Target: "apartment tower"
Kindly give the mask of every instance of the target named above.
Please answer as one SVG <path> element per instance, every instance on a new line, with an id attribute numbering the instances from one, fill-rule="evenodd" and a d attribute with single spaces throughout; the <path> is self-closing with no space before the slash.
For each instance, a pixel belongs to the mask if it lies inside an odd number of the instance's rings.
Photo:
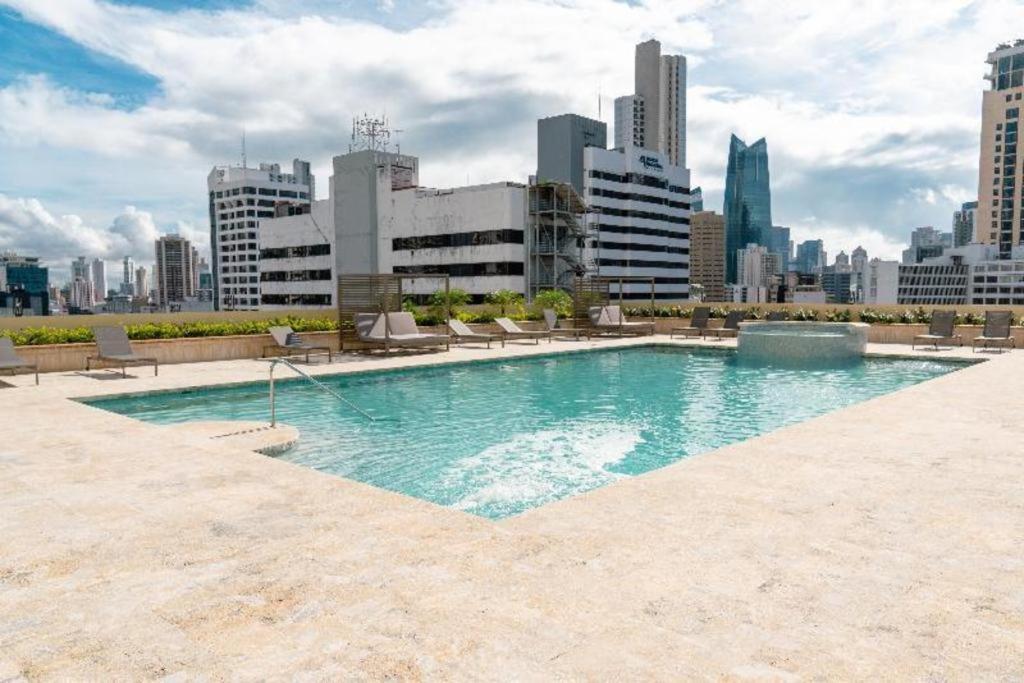
<path id="1" fill-rule="evenodd" d="M 687 65 L 685 55 L 662 55 L 660 42 L 653 39 L 637 44 L 635 55 L 635 94 L 615 99 L 615 144 L 617 148 L 635 146 L 664 154 L 672 166 L 686 168 L 686 99 Z"/>
<path id="2" fill-rule="evenodd" d="M 171 304 L 183 302 L 194 297 L 197 284 L 197 253 L 188 240 L 177 235 L 163 235 L 155 243 L 155 261 L 154 265 L 156 296 L 156 305 L 162 309 L 168 309 Z"/>
<path id="3" fill-rule="evenodd" d="M 978 208 L 974 230 L 976 242 L 997 245 L 999 259 L 1010 259 L 1013 247 L 1021 244 L 1024 231 L 1024 214 L 1021 209 L 1023 178 L 1021 165 L 1017 163 L 1017 151 L 1020 117 L 1024 94 L 1024 40 L 1018 40 L 1013 44 L 1001 44 L 985 59 L 992 69 L 987 76 L 991 87 L 983 93 L 979 175 Z"/>
<path id="4" fill-rule="evenodd" d="M 700 284 L 703 288 L 705 302 L 721 302 L 726 300 L 725 283 L 725 225 L 724 216 L 712 211 L 691 213 L 690 220 L 690 284 Z"/>

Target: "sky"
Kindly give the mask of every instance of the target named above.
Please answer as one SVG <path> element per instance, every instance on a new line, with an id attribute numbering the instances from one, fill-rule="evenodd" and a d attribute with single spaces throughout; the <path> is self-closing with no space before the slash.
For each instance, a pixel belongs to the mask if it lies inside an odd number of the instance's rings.
<path id="1" fill-rule="evenodd" d="M 954 209 L 976 197 L 981 97 L 986 54 L 999 43 L 1020 37 L 1007 27 L 1024 27 L 1024 3 L 1019 0 L 807 0 L 304 0 L 0 0 L 0 249 L 39 255 L 60 275 L 76 255 L 152 261 L 152 241 L 162 233 L 179 232 L 207 250 L 206 176 L 214 164 L 239 163 L 244 128 L 249 162 L 311 160 L 323 199 L 332 156 L 347 151 L 353 116 L 365 113 L 389 117 L 403 152 L 420 157 L 420 183 L 440 187 L 504 180 L 523 182 L 536 166 L 536 119 L 568 112 L 603 117 L 611 130 L 613 97 L 632 93 L 634 44 L 652 37 L 661 40 L 663 53 L 688 56 L 688 157 L 693 185 L 705 188 L 705 209 L 721 210 L 729 136 L 768 140 L 774 224 L 791 227 L 794 240 L 824 238 L 830 257 L 862 244 L 872 257 L 897 258 L 914 226 L 931 225 L 949 231 Z"/>

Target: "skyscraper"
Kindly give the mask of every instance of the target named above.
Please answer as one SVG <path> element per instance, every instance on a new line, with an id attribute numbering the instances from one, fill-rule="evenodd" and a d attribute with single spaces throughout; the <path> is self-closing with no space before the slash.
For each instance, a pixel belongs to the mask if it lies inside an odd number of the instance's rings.
<path id="1" fill-rule="evenodd" d="M 737 283 L 736 253 L 748 244 L 769 245 L 772 225 L 767 144 L 764 137 L 749 147 L 736 136 L 731 135 L 725 191 L 724 211 L 726 226 L 726 278 L 728 283 Z"/>
<path id="2" fill-rule="evenodd" d="M 822 240 L 808 240 L 799 244 L 797 248 L 795 262 L 797 273 L 809 274 L 819 272 L 824 266 L 827 259 L 827 255 L 824 249 Z"/>
<path id="3" fill-rule="evenodd" d="M 135 271 L 134 278 L 134 288 L 135 296 L 144 299 L 148 299 L 150 291 L 148 270 L 143 266 L 139 266 Z"/>
<path id="4" fill-rule="evenodd" d="M 791 249 L 790 228 L 779 226 L 772 226 L 770 233 L 770 239 L 767 245 L 770 251 L 779 255 L 779 259 L 780 275 L 788 272 L 791 259 Z"/>
<path id="5" fill-rule="evenodd" d="M 665 155 L 673 166 L 686 167 L 686 99 L 687 65 L 685 55 L 661 55 L 661 44 L 656 40 L 652 39 L 637 45 L 635 55 L 635 94 L 615 99 L 615 144 L 618 149 L 630 145 L 659 152 Z"/>
<path id="6" fill-rule="evenodd" d="M 121 295 L 134 295 L 134 260 L 129 256 L 124 256 L 122 263 L 122 283 L 120 289 Z"/>
<path id="7" fill-rule="evenodd" d="M 98 303 L 104 301 L 107 297 L 108 292 L 106 274 L 106 263 L 101 259 L 97 258 L 92 261 L 91 267 L 92 273 L 92 280 L 94 292 L 94 301 Z"/>
<path id="8" fill-rule="evenodd" d="M 156 304 L 164 310 L 174 303 L 180 303 L 194 296 L 197 276 L 195 257 L 197 253 L 188 240 L 177 235 L 163 235 L 155 243 L 155 269 Z"/>
<path id="9" fill-rule="evenodd" d="M 703 204 L 703 195 L 701 186 L 698 186 L 690 189 L 690 205 L 691 215 L 695 213 L 702 212 L 704 211 Z"/>
<path id="10" fill-rule="evenodd" d="M 960 210 L 954 212 L 953 223 L 953 246 L 958 247 L 966 245 L 974 241 L 974 232 L 979 205 L 977 201 L 963 203 Z"/>
<path id="11" fill-rule="evenodd" d="M 1018 40 L 1012 45 L 1004 43 L 988 54 L 986 61 L 992 68 L 987 77 L 992 88 L 983 92 L 978 196 L 979 208 L 978 220 L 975 226 L 975 242 L 998 245 L 999 259 L 1010 259 L 1012 247 L 1022 243 L 1024 213 L 1021 208 L 1021 189 L 1024 184 L 1024 164 L 1017 164 L 1017 146 L 1024 92 L 1024 40 Z"/>

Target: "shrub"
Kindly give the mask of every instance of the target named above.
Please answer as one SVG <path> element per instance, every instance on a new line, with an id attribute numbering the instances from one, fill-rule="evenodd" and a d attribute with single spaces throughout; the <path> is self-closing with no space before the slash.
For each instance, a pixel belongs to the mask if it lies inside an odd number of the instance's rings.
<path id="1" fill-rule="evenodd" d="M 500 316 L 507 316 L 521 318 L 525 316 L 525 312 L 522 295 L 512 290 L 502 289 L 489 293 L 486 297 L 486 302 L 498 308 Z"/>
<path id="2" fill-rule="evenodd" d="M 818 321 L 818 314 L 816 310 L 810 309 L 798 309 L 792 313 L 792 320 L 797 321 Z"/>
<path id="3" fill-rule="evenodd" d="M 851 322 L 852 316 L 850 309 L 846 308 L 842 309 L 835 309 L 827 311 L 824 317 L 826 322 Z"/>
<path id="4" fill-rule="evenodd" d="M 457 315 L 459 309 L 469 303 L 471 299 L 470 295 L 464 290 L 457 288 L 450 288 L 447 293 L 447 299 L 445 290 L 438 290 L 433 293 L 429 300 L 429 313 L 423 315 L 432 316 L 433 319 L 440 321 L 440 323 L 422 323 L 425 324 L 436 324 L 445 323 L 450 310 L 453 315 Z"/>
<path id="5" fill-rule="evenodd" d="M 337 329 L 337 320 L 333 318 L 303 318 L 288 316 L 266 320 L 223 322 L 148 322 L 125 326 L 128 338 L 134 340 L 164 339 L 266 334 L 271 326 L 289 325 L 297 332 L 330 331 Z M 84 327 L 56 328 L 45 327 L 3 331 L 0 335 L 9 336 L 15 344 L 24 346 L 35 345 L 86 343 L 94 341 L 92 328 Z"/>
<path id="6" fill-rule="evenodd" d="M 544 309 L 553 309 L 558 316 L 562 318 L 571 316 L 573 312 L 573 301 L 571 296 L 563 290 L 558 290 L 556 289 L 539 291 L 534 298 L 534 306 L 541 315 Z"/>

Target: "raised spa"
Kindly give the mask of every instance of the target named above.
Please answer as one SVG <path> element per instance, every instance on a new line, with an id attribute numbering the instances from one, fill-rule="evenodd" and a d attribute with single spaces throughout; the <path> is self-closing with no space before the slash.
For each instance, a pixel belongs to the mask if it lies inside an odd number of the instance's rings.
<path id="1" fill-rule="evenodd" d="M 786 322 L 753 321 L 741 323 L 738 335 L 738 355 L 741 360 L 770 363 L 803 364 L 809 361 L 819 362 L 844 362 L 858 360 L 865 352 L 869 325 L 864 323 Z"/>

